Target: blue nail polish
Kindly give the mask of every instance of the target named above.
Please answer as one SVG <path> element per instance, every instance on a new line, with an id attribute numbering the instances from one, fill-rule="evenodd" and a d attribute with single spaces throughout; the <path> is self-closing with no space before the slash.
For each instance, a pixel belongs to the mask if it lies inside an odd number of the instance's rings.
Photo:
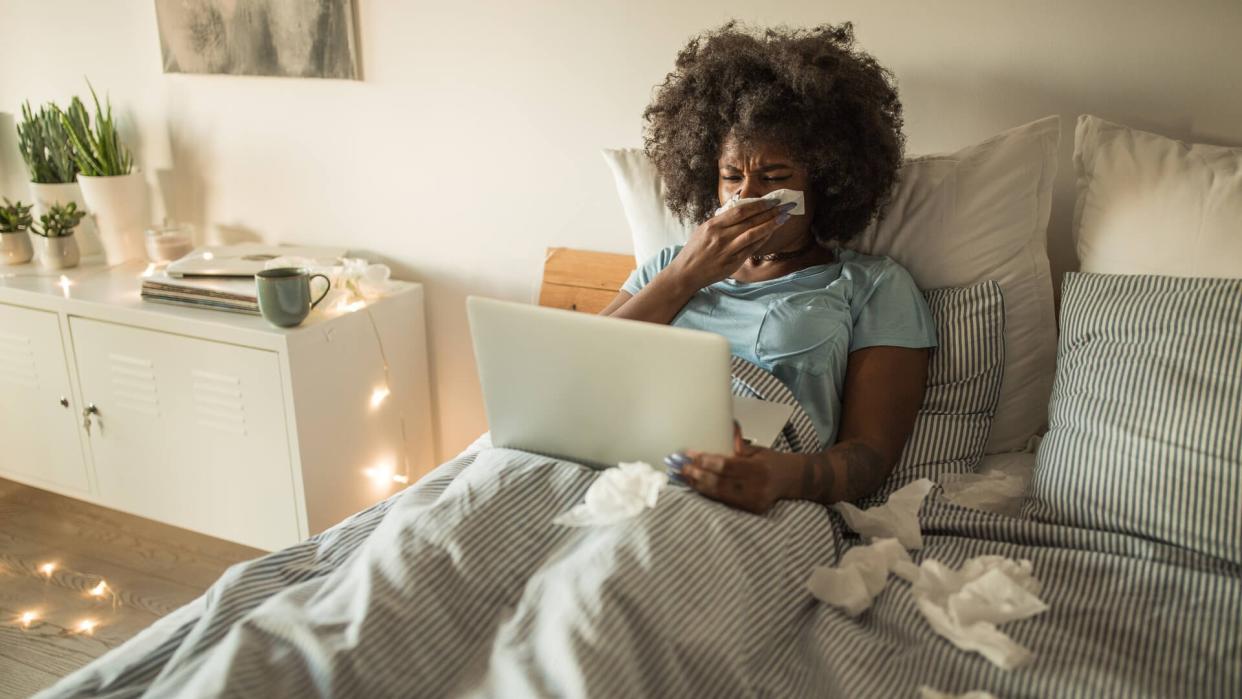
<path id="1" fill-rule="evenodd" d="M 665 457 L 664 462 L 669 469 L 678 471 L 691 461 L 682 455 L 677 454 L 673 454 Z"/>
<path id="2" fill-rule="evenodd" d="M 786 212 L 787 213 L 781 213 L 776 219 L 777 226 L 786 222 L 790 218 L 790 214 Z"/>
<path id="3" fill-rule="evenodd" d="M 780 208 L 782 212 L 789 212 L 797 207 L 797 202 L 787 202 L 789 203 L 781 204 Z"/>

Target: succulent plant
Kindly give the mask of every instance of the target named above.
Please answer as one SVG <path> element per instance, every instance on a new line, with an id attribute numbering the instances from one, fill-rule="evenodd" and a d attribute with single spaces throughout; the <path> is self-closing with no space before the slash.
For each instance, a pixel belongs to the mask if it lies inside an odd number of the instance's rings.
<path id="1" fill-rule="evenodd" d="M 19 201 L 14 203 L 4 197 L 4 205 L 0 207 L 0 233 L 11 233 L 27 231 L 31 228 L 32 220 L 30 213 L 32 206 L 23 204 Z"/>
<path id="2" fill-rule="evenodd" d="M 69 202 L 65 204 L 52 205 L 47 212 L 39 217 L 40 224 L 35 224 L 30 227 L 31 232 L 47 238 L 67 237 L 73 234 L 75 229 L 85 215 L 85 211 L 78 211 L 75 202 Z"/>
<path id="3" fill-rule="evenodd" d="M 50 102 L 34 111 L 28 101 L 22 105 L 22 118 L 17 127 L 19 149 L 25 162 L 32 182 L 50 184 L 74 182 L 78 171 L 69 135 L 63 121 L 63 113 L 55 103 Z"/>
<path id="4" fill-rule="evenodd" d="M 83 102 L 76 96 L 72 99 L 67 110 L 61 111 L 61 120 L 72 145 L 73 156 L 82 175 L 89 176 L 116 176 L 129 174 L 132 168 L 132 155 L 121 141 L 112 114 L 110 100 L 105 99 L 106 108 L 101 105 L 93 88 L 88 82 L 94 103 L 94 124 Z"/>

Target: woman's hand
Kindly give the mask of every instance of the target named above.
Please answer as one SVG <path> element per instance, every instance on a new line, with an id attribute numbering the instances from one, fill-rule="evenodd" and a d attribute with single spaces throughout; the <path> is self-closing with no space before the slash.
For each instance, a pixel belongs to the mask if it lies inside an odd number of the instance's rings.
<path id="1" fill-rule="evenodd" d="M 735 454 L 731 456 L 690 451 L 685 452 L 686 461 L 679 474 L 687 484 L 705 496 L 756 514 L 763 514 L 780 499 L 798 497 L 800 480 L 806 459 L 803 455 L 780 452 L 751 445 L 743 441 L 739 430 L 735 427 Z"/>
<path id="2" fill-rule="evenodd" d="M 787 221 L 794 204 L 780 205 L 776 200 L 762 200 L 737 206 L 707 220 L 696 228 L 685 246 L 668 267 L 671 271 L 689 282 L 693 289 L 701 289 L 732 275 L 767 242 L 778 227 Z"/>

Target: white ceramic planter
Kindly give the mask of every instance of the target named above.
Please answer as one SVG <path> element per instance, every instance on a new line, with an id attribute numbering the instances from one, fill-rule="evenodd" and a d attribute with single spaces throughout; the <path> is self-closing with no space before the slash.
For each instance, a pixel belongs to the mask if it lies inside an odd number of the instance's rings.
<path id="1" fill-rule="evenodd" d="M 75 203 L 79 211 L 89 212 L 78 183 L 46 184 L 29 182 L 31 197 L 34 202 L 34 216 L 36 221 L 53 205 L 71 203 Z M 77 239 L 81 254 L 88 257 L 101 254 L 103 250 L 93 216 L 87 216 L 82 219 L 74 234 Z"/>
<path id="2" fill-rule="evenodd" d="M 33 252 L 29 234 L 23 230 L 19 232 L 12 232 L 0 233 L 0 265 L 15 265 L 27 263 L 33 258 Z"/>
<path id="3" fill-rule="evenodd" d="M 79 247 L 76 240 L 76 235 L 49 238 L 41 236 L 36 236 L 38 248 L 40 265 L 46 269 L 57 270 L 75 267 L 79 264 L 80 258 Z"/>
<path id="4" fill-rule="evenodd" d="M 108 177 L 92 177 L 79 174 L 78 181 L 88 210 L 93 214 L 108 266 L 144 258 L 143 236 L 147 221 L 146 185 L 140 173 L 132 172 L 127 175 Z"/>

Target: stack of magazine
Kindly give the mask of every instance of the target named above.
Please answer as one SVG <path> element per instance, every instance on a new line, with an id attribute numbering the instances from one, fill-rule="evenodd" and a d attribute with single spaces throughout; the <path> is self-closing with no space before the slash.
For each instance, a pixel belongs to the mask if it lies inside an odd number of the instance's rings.
<path id="1" fill-rule="evenodd" d="M 141 293 L 143 300 L 256 315 L 260 315 L 257 299 L 256 283 L 254 277 L 172 277 L 159 271 L 143 278 Z"/>

